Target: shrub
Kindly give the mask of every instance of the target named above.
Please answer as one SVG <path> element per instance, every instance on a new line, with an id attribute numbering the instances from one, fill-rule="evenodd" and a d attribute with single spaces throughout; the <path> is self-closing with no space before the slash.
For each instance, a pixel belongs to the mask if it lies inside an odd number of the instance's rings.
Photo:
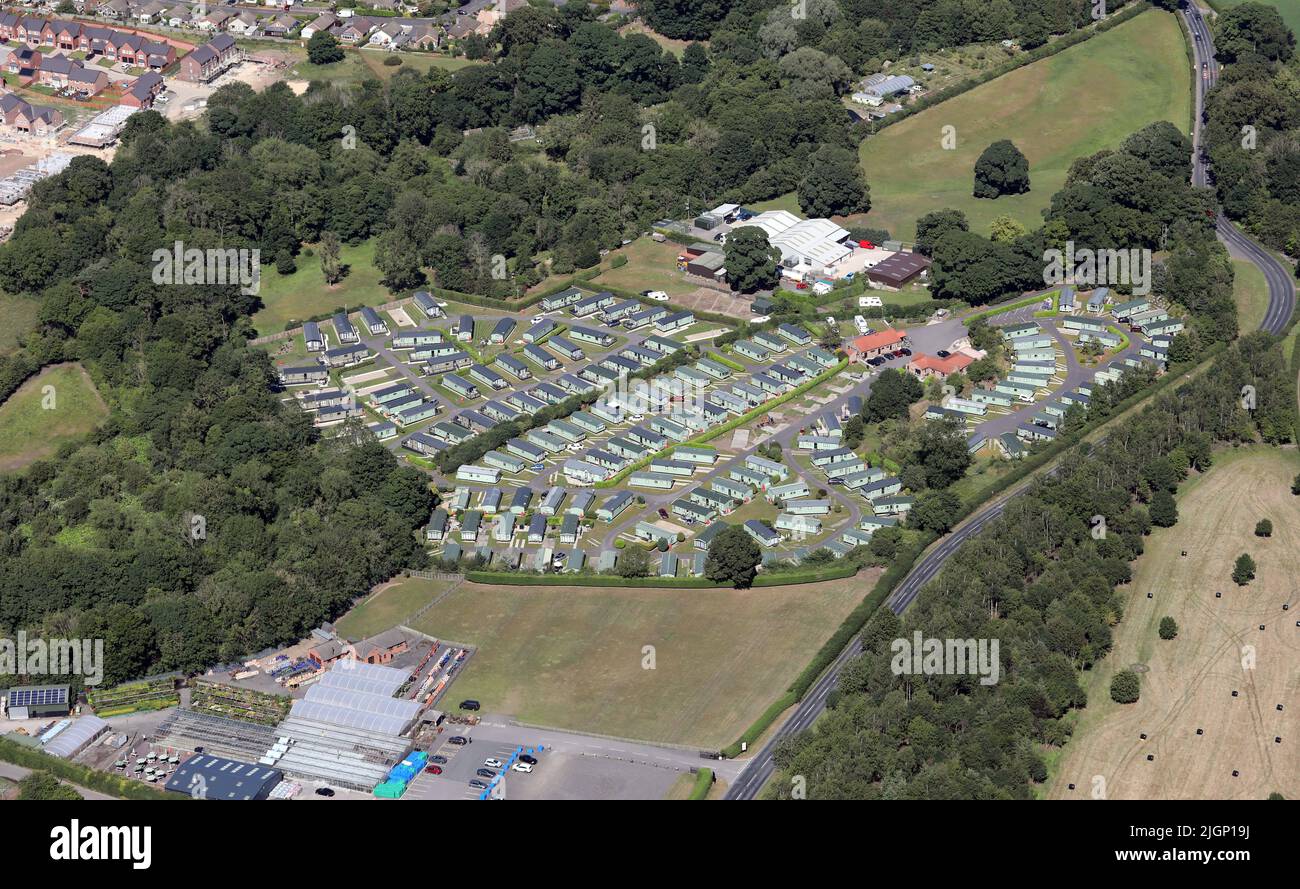
<path id="1" fill-rule="evenodd" d="M 1254 533 L 1258 537 L 1266 538 L 1271 537 L 1273 529 L 1271 520 L 1267 519 L 1262 519 L 1256 524 Z"/>
<path id="2" fill-rule="evenodd" d="M 1160 622 L 1158 632 L 1161 639 L 1166 641 L 1174 639 L 1178 633 L 1178 626 L 1175 620 L 1170 616 L 1163 616 Z"/>
<path id="3" fill-rule="evenodd" d="M 395 56 L 388 56 L 383 60 L 383 65 L 390 67 L 400 66 L 402 63 L 402 58 Z"/>
<path id="4" fill-rule="evenodd" d="M 1256 565 L 1253 559 L 1247 554 L 1243 553 L 1237 558 L 1232 576 L 1233 581 L 1240 586 L 1246 585 L 1255 578 Z"/>
<path id="5" fill-rule="evenodd" d="M 1112 700 L 1121 704 L 1135 703 L 1139 698 L 1139 677 L 1132 671 L 1127 670 L 1117 673 L 1111 680 L 1109 692 Z"/>

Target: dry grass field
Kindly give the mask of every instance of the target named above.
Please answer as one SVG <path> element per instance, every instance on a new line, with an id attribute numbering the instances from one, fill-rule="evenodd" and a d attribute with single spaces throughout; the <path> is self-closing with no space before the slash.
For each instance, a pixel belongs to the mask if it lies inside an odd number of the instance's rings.
<path id="1" fill-rule="evenodd" d="M 1245 448 L 1219 454 L 1210 472 L 1188 483 L 1178 499 L 1180 520 L 1173 528 L 1154 531 L 1128 588 L 1125 618 L 1116 630 L 1114 650 L 1089 679 L 1089 703 L 1061 757 L 1054 763 L 1048 797 L 1090 799 L 1097 775 L 1104 780 L 1107 799 L 1262 799 L 1275 790 L 1292 799 L 1300 795 L 1300 596 L 1295 568 L 1300 546 L 1300 499 L 1289 492 L 1300 463 L 1296 451 Z M 1109 698 L 1108 686 L 1115 671 L 1135 665 L 1141 673 L 1141 698 L 1136 704 L 1118 705 Z M 1241 588 L 1230 580 L 1234 561 L 1243 551 L 1251 554 L 1258 566 L 1255 581 Z M 1175 618 L 1180 632 L 1173 641 L 1160 641 L 1156 627 L 1165 614 Z M 1260 518 L 1270 518 L 1274 527 L 1272 538 L 1260 539 L 1252 533 Z M 1253 657 L 1254 668 L 1243 669 L 1243 661 Z"/>
<path id="2" fill-rule="evenodd" d="M 454 697 L 481 699 L 485 712 L 509 715 L 528 723 L 635 739 L 716 748 L 731 742 L 779 696 L 875 581 L 872 574 L 817 584 L 736 590 L 460 585 L 413 625 L 432 636 L 478 645 L 478 652 L 454 685 Z M 654 645 L 655 669 L 643 669 L 643 646 Z"/>

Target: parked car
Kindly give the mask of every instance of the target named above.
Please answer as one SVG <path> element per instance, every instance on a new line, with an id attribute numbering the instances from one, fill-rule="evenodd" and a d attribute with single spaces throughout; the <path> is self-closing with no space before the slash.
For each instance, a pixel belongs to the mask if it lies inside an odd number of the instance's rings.
<path id="1" fill-rule="evenodd" d="M 940 350 L 936 352 L 936 356 L 940 358 L 946 358 L 951 356 L 951 352 L 947 350 Z"/>
<path id="2" fill-rule="evenodd" d="M 545 466 L 544 463 L 536 463 L 531 465 L 531 471 L 536 472 L 541 472 L 545 470 Z"/>
<path id="3" fill-rule="evenodd" d="M 898 350 L 898 354 L 904 357 L 911 356 L 913 352 L 908 348 L 905 347 Z"/>
<path id="4" fill-rule="evenodd" d="M 427 766 L 424 771 L 429 774 L 438 775 L 442 774 L 442 768 L 440 765 L 432 764 Z"/>
<path id="5" fill-rule="evenodd" d="M 428 758 L 430 762 L 436 764 L 445 764 L 448 762 L 448 758 L 444 756 L 440 755 L 432 755 Z"/>
<path id="6" fill-rule="evenodd" d="M 885 363 L 886 359 L 883 357 L 878 356 L 868 360 L 868 364 L 873 367 L 878 367 Z"/>
<path id="7" fill-rule="evenodd" d="M 659 508 L 658 513 L 661 518 L 667 519 L 669 516 L 667 510 L 663 508 Z"/>
<path id="8" fill-rule="evenodd" d="M 458 746 L 463 746 L 471 742 L 469 740 L 466 736 L 452 736 L 448 738 L 448 743 Z"/>
<path id="9" fill-rule="evenodd" d="M 472 779 L 468 782 L 469 786 L 480 789 L 486 789 L 488 786 L 488 784 L 476 778 L 477 779 Z"/>
<path id="10" fill-rule="evenodd" d="M 519 756 L 519 760 L 524 763 L 531 765 L 536 765 L 539 761 L 534 757 L 527 754 L 522 754 Z"/>
<path id="11" fill-rule="evenodd" d="M 513 771 L 524 773 L 529 773 L 533 770 L 533 766 L 534 765 L 522 762 L 516 762 L 512 767 Z"/>
<path id="12" fill-rule="evenodd" d="M 320 787 L 315 790 L 315 794 L 324 797 L 331 797 L 335 796 L 335 792 L 332 788 L 326 787 Z"/>
<path id="13" fill-rule="evenodd" d="M 504 762 L 495 758 L 487 758 L 484 763 L 485 767 L 497 769 L 504 767 Z"/>
<path id="14" fill-rule="evenodd" d="M 461 710 L 478 711 L 481 706 L 479 701 L 472 699 L 466 699 L 459 704 Z"/>
<path id="15" fill-rule="evenodd" d="M 486 768 L 480 768 L 476 770 L 476 774 L 481 777 L 490 779 L 497 777 L 497 772 Z"/>

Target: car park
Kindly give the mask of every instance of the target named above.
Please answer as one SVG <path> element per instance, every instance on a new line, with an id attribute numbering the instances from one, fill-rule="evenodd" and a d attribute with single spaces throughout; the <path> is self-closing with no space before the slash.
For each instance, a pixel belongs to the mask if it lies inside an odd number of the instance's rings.
<path id="1" fill-rule="evenodd" d="M 430 762 L 436 764 L 448 764 L 448 758 L 444 756 L 438 755 L 432 755 L 428 758 Z"/>
<path id="2" fill-rule="evenodd" d="M 476 778 L 469 781 L 469 786 L 480 789 L 485 789 L 489 786 L 485 782 Z"/>
<path id="3" fill-rule="evenodd" d="M 439 775 L 442 774 L 442 768 L 440 765 L 433 764 L 426 766 L 425 771 L 427 773 L 435 775 Z"/>
<path id="4" fill-rule="evenodd" d="M 518 757 L 521 762 L 531 765 L 535 765 L 539 762 L 536 758 L 528 754 L 522 754 Z"/>

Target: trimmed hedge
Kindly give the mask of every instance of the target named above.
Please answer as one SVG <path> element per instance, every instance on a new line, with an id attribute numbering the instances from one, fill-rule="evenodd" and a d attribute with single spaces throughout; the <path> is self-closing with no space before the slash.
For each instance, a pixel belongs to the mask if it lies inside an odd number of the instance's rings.
<path id="1" fill-rule="evenodd" d="M 714 781 L 713 770 L 708 768 L 700 768 L 697 773 L 696 780 L 688 798 L 691 800 L 701 800 L 706 799 Z"/>

